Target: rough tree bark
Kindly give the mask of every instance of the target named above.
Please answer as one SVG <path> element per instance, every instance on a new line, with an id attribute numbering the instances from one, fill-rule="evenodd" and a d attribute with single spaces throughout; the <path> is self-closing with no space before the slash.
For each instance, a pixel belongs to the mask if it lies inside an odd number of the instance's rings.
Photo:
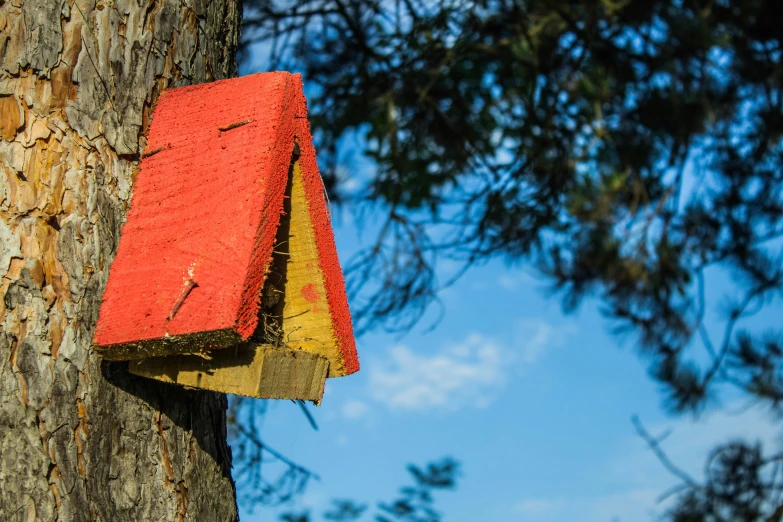
<path id="1" fill-rule="evenodd" d="M 214 393 L 187 391 L 128 375 L 126 365 L 102 363 L 90 349 L 93 328 L 127 206 L 153 103 L 164 88 L 234 76 L 242 0 L 0 0 L 0 274 L 3 296 L 0 311 L 0 521 L 102 520 L 107 521 L 187 520 L 210 521 L 238 519 L 226 437 L 226 397 Z"/>

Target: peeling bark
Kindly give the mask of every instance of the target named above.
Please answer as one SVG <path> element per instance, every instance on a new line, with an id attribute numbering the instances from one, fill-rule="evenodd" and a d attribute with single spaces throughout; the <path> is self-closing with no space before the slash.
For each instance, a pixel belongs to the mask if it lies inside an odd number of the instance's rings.
<path id="1" fill-rule="evenodd" d="M 226 398 L 219 394 L 179 389 L 129 375 L 125 364 L 102 363 L 89 347 L 109 267 L 116 249 L 153 104 L 162 89 L 234 76 L 241 9 L 241 0 L 0 0 L 0 291 L 0 521 L 158 520 L 229 521 L 238 519 L 226 437 Z"/>

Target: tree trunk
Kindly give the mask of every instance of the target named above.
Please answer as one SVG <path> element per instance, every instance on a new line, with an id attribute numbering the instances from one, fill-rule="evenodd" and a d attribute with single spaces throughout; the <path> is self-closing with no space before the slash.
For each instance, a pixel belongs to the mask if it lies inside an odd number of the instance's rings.
<path id="1" fill-rule="evenodd" d="M 89 346 L 110 264 L 116 249 L 153 104 L 162 89 L 234 76 L 242 0 L 0 0 L 0 273 L 3 297 L 0 313 L 0 521 L 100 520 L 105 521 L 225 521 L 238 519 L 226 437 L 226 398 L 220 394 L 186 390 L 128 375 L 126 363 L 101 363 Z"/>

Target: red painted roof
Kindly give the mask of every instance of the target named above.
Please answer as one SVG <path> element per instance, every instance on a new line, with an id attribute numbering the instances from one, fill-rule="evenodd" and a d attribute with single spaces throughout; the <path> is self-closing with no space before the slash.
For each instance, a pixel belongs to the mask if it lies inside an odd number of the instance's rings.
<path id="1" fill-rule="evenodd" d="M 143 343 L 212 332 L 234 333 L 210 346 L 217 347 L 250 337 L 258 323 L 259 298 L 281 213 L 294 140 L 300 145 L 300 163 L 335 330 L 349 374 L 359 369 L 342 273 L 337 255 L 307 119 L 307 109 L 300 76 L 277 71 L 164 91 L 155 109 L 146 146 L 116 258 L 112 264 L 95 334 L 95 343 L 110 355 L 112 346 L 131 345 L 139 351 L 122 358 L 143 357 Z M 202 345 L 177 351 L 198 351 Z"/>

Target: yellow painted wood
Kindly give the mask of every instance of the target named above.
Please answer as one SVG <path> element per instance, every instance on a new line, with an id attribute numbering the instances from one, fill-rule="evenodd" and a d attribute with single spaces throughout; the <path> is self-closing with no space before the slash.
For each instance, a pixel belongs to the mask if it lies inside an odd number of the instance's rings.
<path id="1" fill-rule="evenodd" d="M 329 377 L 345 375 L 345 370 L 341 353 L 335 337 L 327 300 L 323 274 L 319 266 L 319 256 L 316 246 L 313 225 L 311 221 L 299 162 L 293 164 L 290 200 L 290 225 L 286 259 L 282 318 L 283 342 L 286 346 L 303 350 L 326 357 L 329 361 Z"/>
<path id="2" fill-rule="evenodd" d="M 291 399 L 308 400 L 320 405 L 329 363 L 326 358 L 304 351 L 271 346 L 244 343 L 236 346 L 209 352 L 209 356 L 189 355 L 163 356 L 131 361 L 129 369 L 133 374 L 179 385 L 258 398 Z"/>

